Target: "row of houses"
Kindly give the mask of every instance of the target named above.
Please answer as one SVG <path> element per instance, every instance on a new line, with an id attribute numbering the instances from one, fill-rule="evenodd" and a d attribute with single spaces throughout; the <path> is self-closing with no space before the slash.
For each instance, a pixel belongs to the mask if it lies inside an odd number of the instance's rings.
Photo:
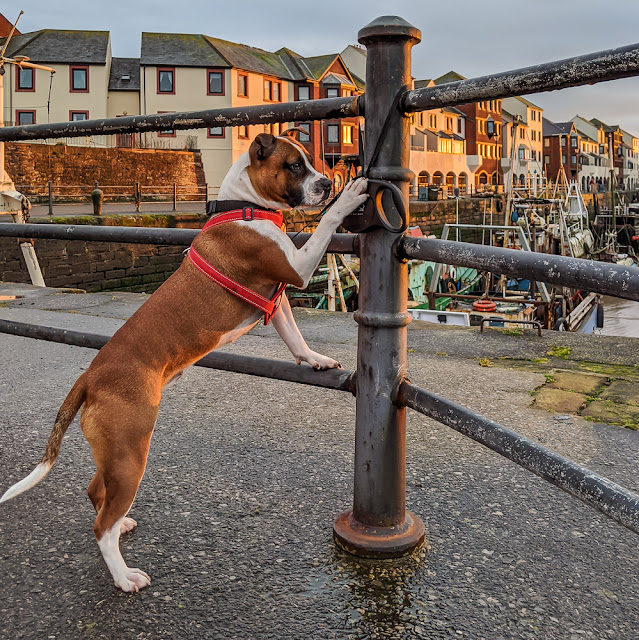
<path id="1" fill-rule="evenodd" d="M 304 57 L 287 48 L 272 52 L 199 34 L 141 33 L 140 58 L 112 57 L 109 31 L 45 30 L 13 35 L 5 55 L 15 58 L 22 56 L 55 69 L 55 74 L 6 64 L 4 79 L 4 125 L 29 124 L 267 104 L 332 97 L 356 96 L 365 91 L 366 53 L 362 47 L 349 45 L 340 53 Z M 577 116 L 567 123 L 554 123 L 544 118 L 542 108 L 522 98 L 506 98 L 417 113 L 411 123 L 411 168 L 415 174 L 414 193 L 428 184 L 464 192 L 533 179 L 554 178 L 562 166 L 568 178 L 581 180 L 583 189 L 603 188 L 609 183 L 611 158 L 618 186 L 633 188 L 639 184 L 637 138 L 615 126 Z M 175 131 L 68 139 L 69 144 L 199 150 L 207 181 L 211 185 L 219 185 L 232 163 L 247 150 L 253 137 L 261 132 L 280 133 L 279 124 L 228 128 L 220 127 L 184 132 Z M 355 168 L 358 151 L 359 118 L 295 123 L 308 133 L 299 135 L 319 169 L 332 178 L 338 188 Z M 438 78 L 413 81 L 417 89 L 464 79 L 452 71 Z"/>

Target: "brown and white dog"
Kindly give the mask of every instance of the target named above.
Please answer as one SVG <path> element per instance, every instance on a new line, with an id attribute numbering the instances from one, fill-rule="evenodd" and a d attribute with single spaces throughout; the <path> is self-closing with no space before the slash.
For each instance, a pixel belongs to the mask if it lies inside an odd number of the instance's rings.
<path id="1" fill-rule="evenodd" d="M 144 472 L 148 450 L 164 387 L 204 355 L 239 338 L 257 324 L 263 313 L 209 280 L 186 258 L 178 270 L 152 295 L 99 352 L 87 370 L 80 376 L 61 406 L 43 456 L 32 473 L 6 491 L 0 501 L 5 501 L 34 486 L 48 473 L 58 455 L 63 436 L 81 406 L 81 428 L 92 449 L 96 471 L 87 491 L 97 513 L 94 529 L 100 550 L 118 588 L 131 593 L 150 585 L 150 577 L 140 569 L 127 567 L 119 551 L 119 537 L 137 525 L 128 515 Z M 346 216 L 366 200 L 366 179 L 349 182 L 334 205 L 326 213 L 308 242 L 300 249 L 270 220 L 235 221 L 211 228 L 197 236 L 192 247 L 216 269 L 263 296 L 272 295 L 279 282 L 304 288 L 319 264 L 332 234 Z M 270 209 L 320 203 L 329 193 L 331 182 L 313 169 L 302 146 L 290 134 L 276 137 L 261 133 L 232 167 L 219 190 L 218 200 L 242 200 Z M 335 360 L 310 350 L 299 332 L 286 297 L 282 295 L 281 304 L 271 321 L 298 363 L 306 362 L 318 370 L 340 367 Z"/>

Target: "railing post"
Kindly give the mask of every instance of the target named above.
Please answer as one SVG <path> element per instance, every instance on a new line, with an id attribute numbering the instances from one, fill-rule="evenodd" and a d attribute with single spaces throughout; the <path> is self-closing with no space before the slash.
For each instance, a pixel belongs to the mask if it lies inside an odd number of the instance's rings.
<path id="1" fill-rule="evenodd" d="M 51 217 L 53 214 L 53 201 L 52 182 L 48 180 L 48 213 Z"/>
<path id="2" fill-rule="evenodd" d="M 173 211 L 177 211 L 177 184 L 175 181 L 173 184 Z"/>
<path id="3" fill-rule="evenodd" d="M 420 546 L 424 539 L 424 525 L 419 518 L 405 509 L 405 408 L 396 403 L 395 395 L 407 372 L 407 327 L 411 317 L 407 310 L 407 266 L 396 258 L 395 246 L 399 236 L 382 229 L 362 233 L 360 237 L 361 273 L 358 310 L 354 316 L 359 325 L 357 370 L 354 499 L 352 509 L 339 515 L 334 523 L 334 539 L 340 547 L 359 556 L 380 558 L 403 556 Z M 398 92 L 411 83 L 410 48 L 421 40 L 421 32 L 398 16 L 382 16 L 359 31 L 358 40 L 367 47 L 365 159 L 370 160 L 388 113 Z M 393 181 L 407 196 L 413 173 L 409 170 L 410 134 L 408 118 L 398 110 L 393 113 L 376 165 L 369 176 Z"/>

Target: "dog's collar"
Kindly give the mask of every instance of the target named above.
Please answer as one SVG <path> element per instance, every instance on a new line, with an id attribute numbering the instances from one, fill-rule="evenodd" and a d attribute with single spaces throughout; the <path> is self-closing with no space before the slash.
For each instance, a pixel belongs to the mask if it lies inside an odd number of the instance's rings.
<path id="1" fill-rule="evenodd" d="M 278 211 L 265 207 L 259 206 L 249 201 L 235 200 L 215 200 L 211 201 L 208 201 L 206 205 L 206 212 L 208 215 L 212 215 L 238 209 L 242 209 L 248 207 L 265 211 L 276 212 Z"/>
<path id="2" fill-rule="evenodd" d="M 215 201 L 208 203 L 217 205 L 222 203 L 220 207 L 216 209 L 215 213 L 204 226 L 202 231 L 206 231 L 212 227 L 229 222 L 242 221 L 265 220 L 270 221 L 283 231 L 287 230 L 282 212 L 257 206 L 251 202 L 227 200 L 229 201 Z"/>

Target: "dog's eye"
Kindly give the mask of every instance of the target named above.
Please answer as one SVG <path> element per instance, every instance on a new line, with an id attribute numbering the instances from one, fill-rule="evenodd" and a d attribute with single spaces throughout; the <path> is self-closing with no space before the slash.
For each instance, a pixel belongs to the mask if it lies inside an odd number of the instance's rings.
<path id="1" fill-rule="evenodd" d="M 299 171 L 302 169 L 302 165 L 301 162 L 297 162 L 290 164 L 290 169 L 295 172 Z"/>

